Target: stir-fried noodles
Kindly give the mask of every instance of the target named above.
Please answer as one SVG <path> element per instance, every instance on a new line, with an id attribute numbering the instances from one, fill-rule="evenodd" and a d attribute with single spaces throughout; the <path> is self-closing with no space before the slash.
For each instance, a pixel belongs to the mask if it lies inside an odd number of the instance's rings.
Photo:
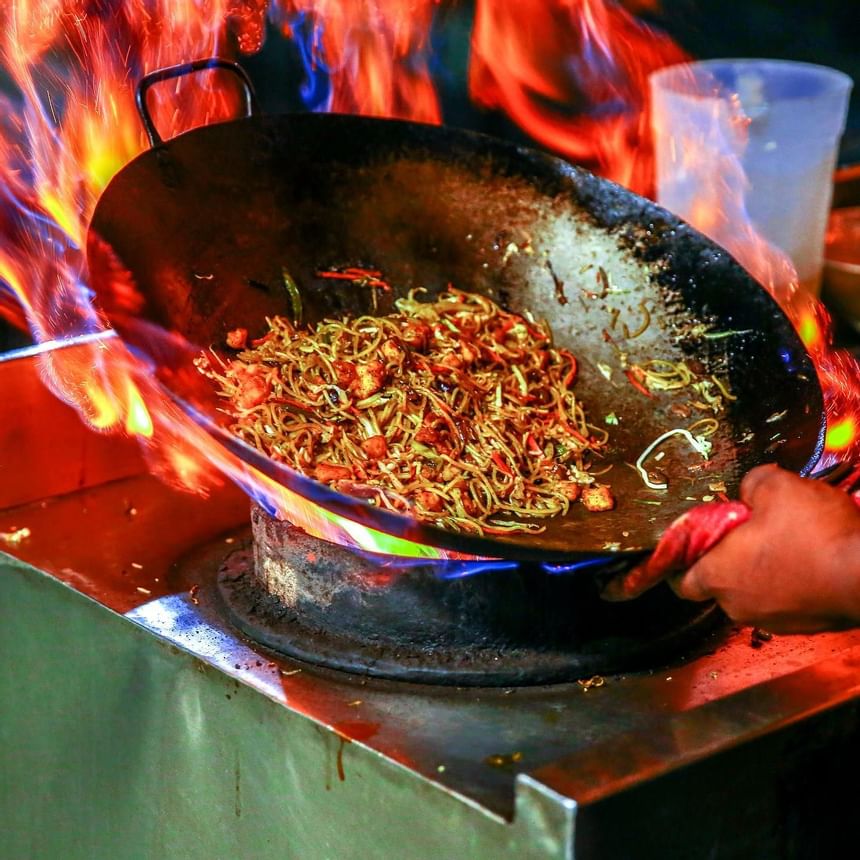
<path id="1" fill-rule="evenodd" d="M 281 316 L 268 320 L 269 333 L 247 345 L 247 332 L 239 328 L 228 335 L 227 344 L 240 352 L 229 362 L 210 351 L 196 361 L 200 371 L 217 382 L 234 433 L 270 457 L 339 490 L 451 529 L 489 535 L 544 530 L 532 520 L 564 514 L 577 499 L 590 511 L 610 510 L 615 504 L 609 487 L 597 483 L 591 471 L 607 440 L 607 432 L 591 424 L 574 390 L 578 363 L 571 352 L 553 347 L 548 324 L 506 311 L 484 296 L 449 289 L 432 301 L 421 301 L 415 292 L 397 301 L 395 314 L 326 321 L 301 329 Z"/>

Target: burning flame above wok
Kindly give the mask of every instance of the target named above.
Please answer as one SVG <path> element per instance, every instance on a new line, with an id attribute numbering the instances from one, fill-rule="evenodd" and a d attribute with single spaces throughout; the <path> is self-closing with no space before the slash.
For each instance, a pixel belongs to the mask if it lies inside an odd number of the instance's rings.
<path id="1" fill-rule="evenodd" d="M 291 521 L 313 534 L 363 549 L 406 556 L 439 556 L 445 553 L 340 519 L 267 479 L 202 433 L 162 393 L 146 369 L 118 338 L 105 335 L 106 323 L 93 303 L 85 251 L 87 229 L 98 199 L 112 177 L 147 146 L 134 103 L 135 82 L 153 70 L 205 56 L 241 57 L 260 50 L 267 24 L 291 40 L 306 63 L 303 97 L 310 108 L 436 122 L 443 120 L 431 70 L 433 24 L 447 9 L 439 0 L 275 0 L 145 0 L 40 0 L 8 3 L 0 14 L 0 62 L 15 88 L 0 110 L 0 313 L 47 345 L 71 337 L 90 337 L 88 351 L 43 350 L 44 381 L 96 430 L 138 435 L 155 472 L 176 485 L 203 494 L 226 475 L 268 508 L 289 512 Z M 607 0 L 478 0 L 475 10 L 469 71 L 470 96 L 477 104 L 504 111 L 540 144 L 645 194 L 650 191 L 652 173 L 646 79 L 652 70 L 685 59 L 683 51 L 662 34 L 639 22 L 623 5 Z M 716 210 L 706 187 L 694 224 L 722 244 L 781 301 L 814 359 L 828 403 L 828 453 L 848 459 L 857 455 L 860 408 L 857 366 L 850 357 L 831 351 L 824 308 L 796 293 L 785 260 L 758 239 L 740 203 L 734 211 Z M 152 89 L 149 106 L 163 138 L 242 114 L 242 95 L 226 76 L 215 72 Z"/>

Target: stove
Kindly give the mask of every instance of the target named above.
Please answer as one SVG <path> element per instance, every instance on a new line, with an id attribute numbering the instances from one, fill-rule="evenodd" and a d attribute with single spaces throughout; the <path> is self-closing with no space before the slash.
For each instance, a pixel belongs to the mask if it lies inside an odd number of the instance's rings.
<path id="1" fill-rule="evenodd" d="M 217 576 L 218 597 L 230 622 L 253 640 L 283 654 L 328 667 L 376 677 L 436 684 L 471 686 L 519 686 L 578 680 L 587 675 L 651 665 L 682 648 L 712 626 L 718 614 L 714 604 L 694 604 L 678 599 L 668 587 L 654 589 L 635 603 L 607 603 L 598 596 L 609 576 L 628 567 L 626 560 L 597 559 L 566 566 L 495 559 L 441 560 L 404 558 L 362 552 L 315 538 L 254 504 L 251 510 L 252 550 L 240 548 L 225 556 L 223 546 L 211 547 L 212 558 L 221 560 Z"/>
<path id="2" fill-rule="evenodd" d="M 235 612 L 225 611 L 223 582 L 242 567 L 252 550 L 248 497 L 227 485 L 203 499 L 170 489 L 151 477 L 133 441 L 94 434 L 42 386 L 39 350 L 81 348 L 76 342 L 9 355 L 0 364 L 0 464 L 0 634 L 4 671 L 0 672 L 3 857 L 447 857 L 542 858 L 835 856 L 850 830 L 857 792 L 843 788 L 860 763 L 860 632 L 770 638 L 722 621 L 635 671 L 596 675 L 589 664 L 557 684 L 477 686 L 474 678 L 441 685 L 347 673 L 286 656 L 284 650 L 256 644 Z"/>

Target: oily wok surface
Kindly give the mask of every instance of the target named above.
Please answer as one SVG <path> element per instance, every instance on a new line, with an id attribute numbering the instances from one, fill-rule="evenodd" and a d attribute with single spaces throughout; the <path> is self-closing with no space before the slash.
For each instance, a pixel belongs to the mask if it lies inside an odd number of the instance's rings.
<path id="1" fill-rule="evenodd" d="M 211 433 L 266 475 L 334 512 L 395 535 L 450 549 L 511 558 L 573 559 L 653 548 L 661 532 L 675 517 L 722 486 L 730 497 L 747 469 L 767 461 L 804 473 L 818 458 L 823 436 L 822 399 L 814 368 L 792 327 L 774 302 L 724 251 L 662 209 L 634 194 L 550 156 L 476 134 L 397 121 L 317 114 L 251 118 L 194 130 L 138 157 L 114 178 L 98 205 L 91 226 L 90 260 L 98 300 L 123 339 L 158 364 L 163 385 Z M 208 381 L 188 371 L 189 353 L 166 347 L 161 332 L 178 333 L 196 349 L 223 344 L 227 331 L 244 326 L 254 337 L 266 332 L 265 316 L 292 315 L 293 303 L 283 283 L 284 268 L 299 287 L 304 323 L 350 314 L 390 312 L 394 299 L 419 286 L 433 296 L 449 285 L 487 295 L 506 308 L 549 320 L 556 345 L 571 350 L 581 365 L 576 389 L 592 421 L 612 434 L 601 481 L 610 484 L 617 501 L 615 511 L 593 514 L 577 503 L 565 517 L 544 520 L 544 533 L 482 538 L 450 532 L 360 502 L 275 463 L 222 430 Z M 642 395 L 623 375 L 618 350 L 633 364 L 650 359 L 684 360 L 703 377 L 716 375 L 736 397 L 722 417 L 709 464 L 677 437 L 666 444 L 659 469 L 669 480 L 667 491 L 649 491 L 631 465 L 656 437 L 708 413 L 679 418 L 677 394 Z M 319 278 L 317 272 L 346 265 L 380 269 L 392 292 Z M 134 278 L 138 301 L 124 302 L 98 262 L 108 246 Z M 636 337 L 623 337 L 641 328 L 647 311 L 651 323 Z"/>

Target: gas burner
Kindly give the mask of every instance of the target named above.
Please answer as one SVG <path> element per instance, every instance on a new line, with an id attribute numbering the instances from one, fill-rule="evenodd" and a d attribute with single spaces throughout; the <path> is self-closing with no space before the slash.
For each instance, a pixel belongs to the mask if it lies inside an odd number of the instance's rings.
<path id="1" fill-rule="evenodd" d="M 679 601 L 667 587 L 657 588 L 631 604 L 609 604 L 599 599 L 601 577 L 593 572 L 565 574 L 541 565 L 498 561 L 431 561 L 370 556 L 313 537 L 255 506 L 252 511 L 253 550 L 237 549 L 222 563 L 217 582 L 231 622 L 252 639 L 278 652 L 309 662 L 353 673 L 436 684 L 474 686 L 506 686 L 554 683 L 655 664 L 682 650 L 720 619 L 716 607 Z"/>

